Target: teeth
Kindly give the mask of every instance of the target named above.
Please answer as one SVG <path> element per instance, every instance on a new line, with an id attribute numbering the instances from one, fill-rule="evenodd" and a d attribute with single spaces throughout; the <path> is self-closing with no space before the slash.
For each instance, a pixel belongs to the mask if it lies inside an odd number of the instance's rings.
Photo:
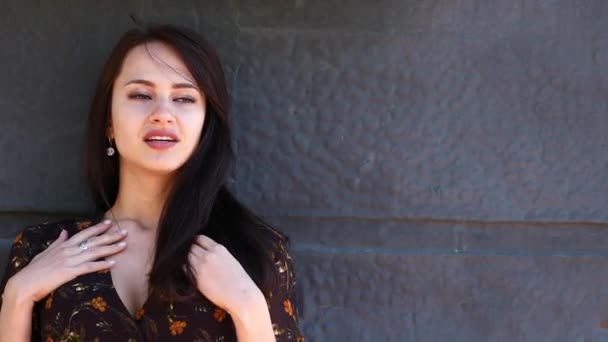
<path id="1" fill-rule="evenodd" d="M 152 136 L 149 138 L 145 140 L 155 140 L 170 141 L 174 141 L 174 139 L 170 137 L 162 136 Z"/>

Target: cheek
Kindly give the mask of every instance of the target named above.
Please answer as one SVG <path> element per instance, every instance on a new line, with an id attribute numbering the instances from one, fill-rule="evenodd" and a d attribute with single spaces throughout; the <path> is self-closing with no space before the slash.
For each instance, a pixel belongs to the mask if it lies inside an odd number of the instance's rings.
<path id="1" fill-rule="evenodd" d="M 183 132 L 187 134 L 188 140 L 193 141 L 194 144 L 197 144 L 201 136 L 204 124 L 205 116 L 205 112 L 197 111 L 193 111 L 185 115 L 181 119 L 181 127 Z"/>
<path id="2" fill-rule="evenodd" d="M 139 120 L 134 116 L 117 115 L 113 115 L 114 119 L 113 123 L 114 139 L 116 144 L 119 149 L 121 148 L 124 150 L 130 148 L 127 146 L 131 146 L 136 143 L 140 134 L 141 120 Z"/>
<path id="3" fill-rule="evenodd" d="M 145 105 L 135 103 L 127 101 L 112 101 L 112 116 L 113 128 L 115 136 L 127 135 L 132 136 L 141 126 L 148 112 Z"/>
<path id="4" fill-rule="evenodd" d="M 199 141 L 202 136 L 202 134 L 204 123 L 204 117 L 201 119 L 199 118 L 194 122 L 190 125 L 190 129 L 189 134 L 193 139 L 195 144 L 198 144 Z"/>

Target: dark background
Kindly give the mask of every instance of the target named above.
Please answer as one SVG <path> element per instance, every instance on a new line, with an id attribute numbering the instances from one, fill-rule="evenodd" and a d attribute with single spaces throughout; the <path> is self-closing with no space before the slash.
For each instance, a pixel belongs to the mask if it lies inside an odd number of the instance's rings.
<path id="1" fill-rule="evenodd" d="M 608 114 L 608 3 L 604 0 L 540 0 L 260 1 L 34 1 L 0 0 L 0 236 L 2 256 L 19 230 L 28 225 L 88 213 L 92 207 L 85 190 L 81 169 L 85 118 L 100 67 L 119 35 L 132 26 L 128 16 L 132 12 L 146 21 L 176 22 L 199 30 L 217 46 L 225 65 L 233 100 L 232 118 L 238 162 L 231 186 L 240 198 L 291 236 L 299 286 L 301 327 L 309 341 L 608 341 L 607 257 L 608 253 Z"/>

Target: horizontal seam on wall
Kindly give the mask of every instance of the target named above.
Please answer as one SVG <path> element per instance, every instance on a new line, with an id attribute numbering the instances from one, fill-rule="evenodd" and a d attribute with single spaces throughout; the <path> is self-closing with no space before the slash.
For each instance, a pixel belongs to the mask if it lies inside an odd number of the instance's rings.
<path id="1" fill-rule="evenodd" d="M 354 255 L 366 255 L 370 254 L 379 255 L 410 256 L 492 256 L 527 257 L 608 257 L 608 251 L 548 251 L 510 250 L 469 249 L 462 250 L 456 249 L 426 248 L 391 248 L 381 247 L 373 248 L 351 247 L 329 246 L 310 244 L 294 243 L 290 250 L 297 252 L 327 254 Z"/>
<path id="2" fill-rule="evenodd" d="M 608 222 L 588 221 L 560 221 L 538 220 L 478 220 L 456 219 L 447 219 L 427 217 L 397 217 L 393 216 L 383 217 L 353 216 L 325 216 L 277 215 L 266 215 L 266 219 L 293 220 L 337 221 L 357 221 L 380 222 L 388 222 L 403 223 L 407 222 L 416 223 L 455 224 L 472 225 L 479 225 L 496 224 L 503 225 L 526 226 L 534 225 L 537 226 L 545 226 L 553 228 L 557 226 L 573 226 L 577 225 L 584 226 L 595 226 L 599 228 L 608 228 Z"/>

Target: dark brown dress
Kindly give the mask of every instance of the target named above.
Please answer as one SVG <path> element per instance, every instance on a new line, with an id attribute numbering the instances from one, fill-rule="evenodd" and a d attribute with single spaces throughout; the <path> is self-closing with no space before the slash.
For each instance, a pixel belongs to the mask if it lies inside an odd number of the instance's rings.
<path id="1" fill-rule="evenodd" d="M 32 340 L 48 342 L 55 341 L 202 341 L 224 342 L 237 341 L 235 329 L 230 316 L 203 296 L 187 303 L 165 303 L 151 296 L 133 317 L 122 302 L 114 288 L 110 271 L 82 275 L 58 288 L 35 305 L 32 320 Z M 267 300 L 274 330 L 277 341 L 305 341 L 299 330 L 296 308 L 295 279 L 293 264 L 281 235 L 276 232 L 278 249 L 274 251 L 276 268 L 280 278 L 279 286 Z M 2 293 L 8 279 L 27 265 L 33 257 L 49 246 L 58 236 L 62 229 L 66 229 L 70 236 L 99 222 L 103 215 L 98 215 L 84 220 L 71 220 L 49 223 L 28 227 L 21 232 L 14 241 L 0 287 Z"/>

